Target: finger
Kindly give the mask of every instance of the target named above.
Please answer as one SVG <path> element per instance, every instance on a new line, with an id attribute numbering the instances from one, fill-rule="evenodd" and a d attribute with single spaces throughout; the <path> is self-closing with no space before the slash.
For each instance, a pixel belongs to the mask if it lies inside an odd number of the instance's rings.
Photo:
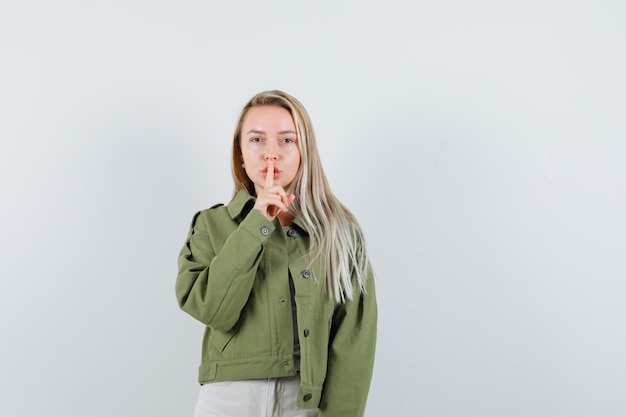
<path id="1" fill-rule="evenodd" d="M 261 203 L 261 207 L 265 205 L 265 209 L 270 216 L 274 217 L 279 213 L 283 211 L 288 211 L 287 207 L 288 205 L 288 200 L 286 196 L 282 187 L 275 186 L 269 190 L 264 189 L 262 193 L 257 200 L 257 202 Z"/>
<path id="2" fill-rule="evenodd" d="M 277 216 L 280 212 L 287 212 L 288 210 L 286 206 L 281 202 L 276 202 L 278 203 L 268 205 L 267 210 L 268 214 L 273 217 Z"/>
<path id="3" fill-rule="evenodd" d="M 269 188 L 273 186 L 274 172 L 274 165 L 273 161 L 269 160 L 267 165 L 267 169 L 265 183 L 265 189 Z"/>
<path id="4" fill-rule="evenodd" d="M 295 194 L 290 194 L 288 195 L 283 188 L 279 186 L 275 186 L 272 190 L 276 190 L 279 196 L 281 203 L 285 206 L 282 210 L 286 211 L 286 209 L 291 203 L 295 198 Z"/>

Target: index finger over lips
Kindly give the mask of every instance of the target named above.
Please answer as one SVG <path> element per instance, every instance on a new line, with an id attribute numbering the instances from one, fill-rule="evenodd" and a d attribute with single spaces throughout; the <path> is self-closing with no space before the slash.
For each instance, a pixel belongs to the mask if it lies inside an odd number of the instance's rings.
<path id="1" fill-rule="evenodd" d="M 265 188 L 267 189 L 273 186 L 274 172 L 274 165 L 273 161 L 269 160 L 267 166 L 266 176 L 265 183 Z"/>

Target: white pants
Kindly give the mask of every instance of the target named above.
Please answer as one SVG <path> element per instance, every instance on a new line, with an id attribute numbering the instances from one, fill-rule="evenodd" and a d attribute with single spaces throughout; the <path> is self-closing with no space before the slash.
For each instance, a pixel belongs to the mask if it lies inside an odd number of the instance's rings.
<path id="1" fill-rule="evenodd" d="M 318 409 L 309 409 L 297 408 L 295 404 L 300 380 L 298 375 L 293 377 L 209 383 L 201 386 L 198 401 L 195 408 L 195 417 L 318 417 Z"/>

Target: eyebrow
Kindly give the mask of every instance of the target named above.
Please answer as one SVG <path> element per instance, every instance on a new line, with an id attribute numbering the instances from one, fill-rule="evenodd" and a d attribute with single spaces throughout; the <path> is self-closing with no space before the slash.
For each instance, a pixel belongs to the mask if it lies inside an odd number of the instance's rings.
<path id="1" fill-rule="evenodd" d="M 265 134 L 266 132 L 258 130 L 254 130 L 254 129 L 247 132 L 245 133 L 248 134 Z M 281 135 L 286 134 L 292 134 L 296 135 L 296 132 L 291 130 L 284 130 L 286 131 L 281 131 L 277 133 Z"/>

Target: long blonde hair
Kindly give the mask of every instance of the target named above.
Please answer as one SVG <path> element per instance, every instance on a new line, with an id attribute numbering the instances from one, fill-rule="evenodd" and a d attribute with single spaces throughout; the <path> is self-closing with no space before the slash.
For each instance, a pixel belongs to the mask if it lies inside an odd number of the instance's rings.
<path id="1" fill-rule="evenodd" d="M 313 125 L 305 108 L 297 99 L 281 91 L 274 90 L 262 92 L 254 96 L 243 108 L 240 114 L 234 135 L 232 158 L 232 167 L 236 193 L 241 189 L 246 189 L 251 195 L 255 195 L 254 185 L 242 166 L 241 137 L 242 124 L 247 113 L 252 107 L 270 105 L 282 107 L 289 111 L 294 121 L 301 160 L 299 170 L 289 189 L 296 197 L 289 209 L 304 222 L 310 239 L 311 263 L 321 257 L 325 260 L 326 279 L 325 283 L 327 294 L 339 304 L 355 297 L 354 278 L 360 292 L 364 292 L 370 266 L 366 251 L 365 240 L 360 226 L 354 216 L 333 194 L 323 170 L 317 147 Z"/>

